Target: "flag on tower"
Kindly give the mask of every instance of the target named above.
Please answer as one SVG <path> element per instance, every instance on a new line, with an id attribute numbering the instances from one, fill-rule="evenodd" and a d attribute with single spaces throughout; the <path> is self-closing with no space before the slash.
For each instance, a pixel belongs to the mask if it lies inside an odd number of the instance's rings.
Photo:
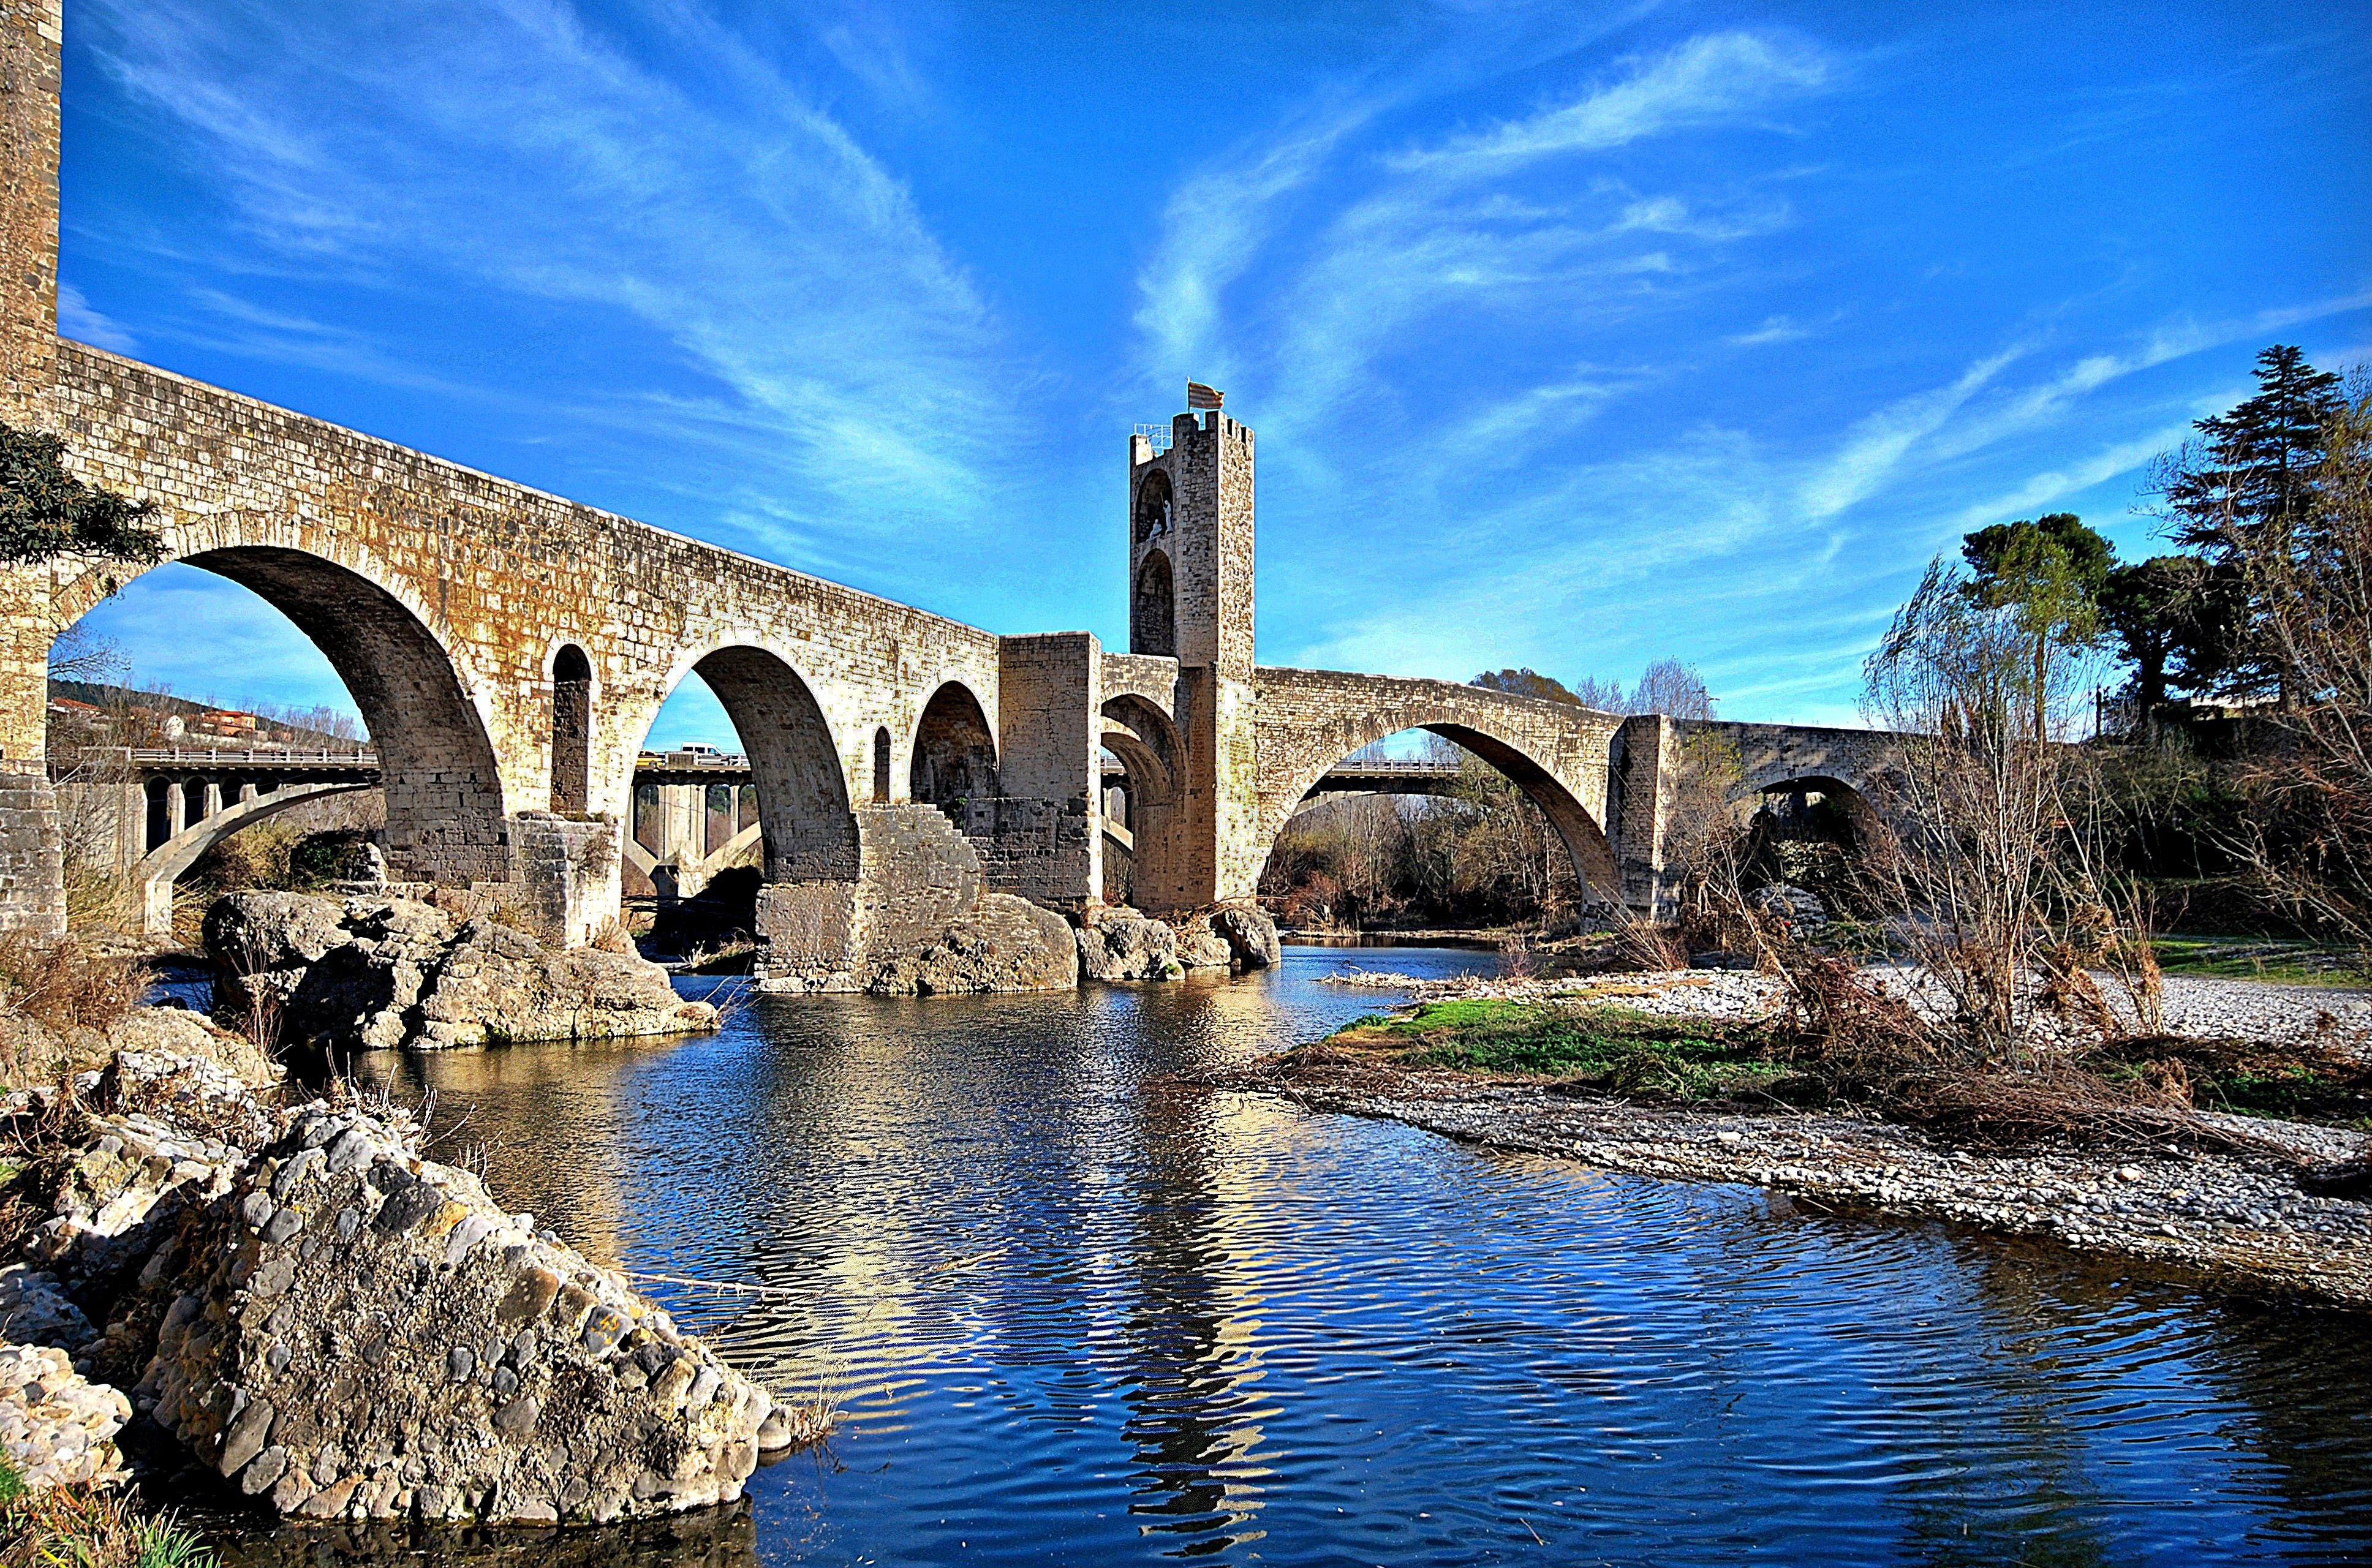
<path id="1" fill-rule="evenodd" d="M 1191 381 L 1187 384 L 1187 404 L 1190 411 L 1218 410 L 1222 408 L 1224 396 L 1223 392 L 1203 384 Z"/>

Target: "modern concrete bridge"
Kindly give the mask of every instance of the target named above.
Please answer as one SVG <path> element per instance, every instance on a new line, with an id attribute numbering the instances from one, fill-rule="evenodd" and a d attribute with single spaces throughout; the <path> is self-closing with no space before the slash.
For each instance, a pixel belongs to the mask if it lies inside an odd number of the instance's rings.
<path id="1" fill-rule="evenodd" d="M 1277 831 L 1340 760 L 1392 733 L 1423 727 L 1481 755 L 1538 802 L 1599 896 L 1650 906 L 1665 892 L 1664 822 L 1685 727 L 1657 715 L 1627 718 L 1441 681 L 1264 667 L 1254 660 L 1253 431 L 1223 413 L 1174 418 L 1167 447 L 1133 436 L 1127 467 L 1130 647 L 1122 653 L 1086 632 L 1004 636 L 508 482 L 56 335 L 60 0 L 0 0 L 0 419 L 61 435 L 73 470 L 91 482 L 157 504 L 167 557 L 238 581 L 273 603 L 321 648 L 360 708 L 377 749 L 390 873 L 410 882 L 506 887 L 553 930 L 580 942 L 617 910 L 639 749 L 667 694 L 696 669 L 729 713 L 747 754 L 766 881 L 760 934 L 783 973 L 835 974 L 913 924 L 898 912 L 951 855 L 977 861 L 980 885 L 1068 910 L 1104 894 L 1104 750 L 1120 759 L 1129 784 L 1134 899 L 1158 911 L 1250 899 Z M 58 930 L 64 917 L 56 798 L 44 769 L 45 659 L 51 641 L 122 582 L 121 563 L 69 557 L 0 577 L 0 923 Z M 1852 732 L 1735 726 L 1755 737 L 1758 788 L 1814 777 L 1850 790 L 1877 753 Z M 924 817 L 960 827 L 962 845 L 939 845 Z"/>

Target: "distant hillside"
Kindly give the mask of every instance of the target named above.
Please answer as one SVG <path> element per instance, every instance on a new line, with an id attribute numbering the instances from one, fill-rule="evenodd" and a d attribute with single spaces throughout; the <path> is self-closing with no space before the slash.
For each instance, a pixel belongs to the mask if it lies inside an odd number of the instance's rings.
<path id="1" fill-rule="evenodd" d="M 156 713 L 193 719 L 210 712 L 244 712 L 169 694 L 103 684 L 52 679 L 48 683 L 48 699 L 83 703 L 106 710 L 145 708 Z M 300 749 L 346 749 L 369 744 L 367 740 L 337 735 L 269 714 L 259 715 L 265 728 L 287 738 L 279 742 Z"/>

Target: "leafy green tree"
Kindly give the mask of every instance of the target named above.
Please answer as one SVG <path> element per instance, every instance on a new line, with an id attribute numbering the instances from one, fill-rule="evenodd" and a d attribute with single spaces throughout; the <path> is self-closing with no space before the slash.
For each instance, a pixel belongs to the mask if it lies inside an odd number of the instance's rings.
<path id="1" fill-rule="evenodd" d="M 2099 598 L 2114 563 L 2113 546 L 2074 515 L 2063 513 L 1985 528 L 1964 537 L 1962 552 L 1971 573 L 1959 590 L 1974 607 L 2007 616 L 2025 647 L 2035 700 L 2029 704 L 2037 740 L 2042 738 L 2048 703 L 2041 698 L 2055 687 L 2054 664 L 2096 647 L 2103 632 Z"/>
<path id="2" fill-rule="evenodd" d="M 1528 667 L 1482 672 L 1468 683 L 1472 686 L 1491 691 L 1580 705 L 1580 699 L 1559 679 L 1538 673 Z"/>
<path id="3" fill-rule="evenodd" d="M 163 552 L 163 542 L 157 531 L 143 525 L 157 512 L 154 502 L 135 502 L 76 478 L 64 468 L 64 443 L 56 436 L 0 424 L 0 563 L 23 564 L 45 562 L 63 554 L 81 553 L 144 563 L 155 562 Z"/>
<path id="4" fill-rule="evenodd" d="M 2172 538 L 2215 567 L 2230 569 L 2235 577 L 2223 593 L 2204 597 L 2196 608 L 2203 616 L 2221 613 L 2227 621 L 2199 625 L 2201 652 L 2222 650 L 2225 667 L 2197 672 L 2210 686 L 2239 694 L 2296 696 L 2254 596 L 2236 591 L 2238 564 L 2291 548 L 2293 540 L 2315 528 L 2321 471 L 2327 458 L 2327 432 L 2344 401 L 2338 375 L 2315 369 L 2295 345 L 2272 345 L 2256 361 L 2257 393 L 2227 412 L 2195 422 L 2201 437 L 2165 461 L 2154 484 L 2172 524 Z"/>
<path id="5" fill-rule="evenodd" d="M 2191 555 L 2168 555 L 2110 568 L 2097 596 L 2100 621 L 2115 642 L 2121 657 L 2135 668 L 2132 692 L 2145 719 L 2168 701 L 2170 673 L 2178 659 L 2195 652 L 2199 604 L 2206 574 L 2205 564 Z"/>

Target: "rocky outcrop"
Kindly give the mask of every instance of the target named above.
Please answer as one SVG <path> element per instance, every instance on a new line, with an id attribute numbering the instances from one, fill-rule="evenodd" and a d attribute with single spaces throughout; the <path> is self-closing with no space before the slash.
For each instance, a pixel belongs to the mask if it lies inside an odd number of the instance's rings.
<path id="1" fill-rule="evenodd" d="M 1069 926 L 1062 917 L 1008 894 L 983 893 L 970 914 L 918 952 L 895 956 L 880 963 L 867 979 L 865 989 L 877 994 L 1033 992 L 1075 987 L 1078 971 Z"/>
<path id="2" fill-rule="evenodd" d="M 1274 966 L 1282 956 L 1274 923 L 1259 910 L 1231 905 L 1188 916 L 1173 923 L 1124 908 L 1090 908 L 1082 917 L 1076 935 L 1083 976 L 1108 981 L 1157 981 L 1180 978 L 1187 970 L 1254 970 Z"/>
<path id="3" fill-rule="evenodd" d="M 1076 935 L 1081 972 L 1087 978 L 1106 981 L 1156 981 L 1180 978 L 1184 967 L 1179 959 L 1176 932 L 1168 923 L 1123 908 L 1091 908 L 1085 913 Z"/>
<path id="4" fill-rule="evenodd" d="M 855 810 L 860 851 L 854 878 L 781 882 L 760 889 L 754 910 L 758 948 L 754 967 L 762 989 L 785 992 L 999 992 L 1068 989 L 1076 985 L 1079 961 L 1066 922 L 1014 896 L 987 891 L 977 852 L 938 808 L 924 805 L 866 805 Z"/>
<path id="5" fill-rule="evenodd" d="M 83 1311 L 68 1297 L 56 1277 L 20 1262 L 0 1267 L 0 1340 L 13 1343 L 52 1346 L 69 1352 L 79 1352 L 97 1337 L 97 1330 Z"/>
<path id="6" fill-rule="evenodd" d="M 243 1017 L 259 1006 L 275 1016 L 285 1043 L 339 1048 L 448 1047 L 525 1040 L 561 1040 L 675 1034 L 714 1028 L 715 1008 L 676 997 L 662 969 L 638 958 L 585 948 L 551 950 L 528 933 L 482 916 L 458 921 L 448 911 L 405 898 L 327 899 L 276 891 L 229 894 L 208 911 L 203 930 L 206 951 L 218 966 L 217 1009 Z"/>
<path id="7" fill-rule="evenodd" d="M 0 1012 L 0 1062 L 6 1063 L 6 1084 L 0 1084 L 0 1104 L 26 1096 L 47 1097 L 57 1083 L 80 1078 L 96 1083 L 98 1070 L 122 1052 L 167 1052 L 216 1063 L 240 1083 L 260 1086 L 276 1081 L 282 1072 L 251 1040 L 179 1006 L 135 1007 L 102 1030 L 88 1027 L 56 1028 L 20 1015 Z"/>
<path id="8" fill-rule="evenodd" d="M 1817 894 L 1798 886 L 1776 882 L 1755 889 L 1749 900 L 1757 912 L 1791 928 L 1816 926 L 1826 923 L 1829 917 L 1825 904 Z"/>
<path id="9" fill-rule="evenodd" d="M 772 1401 L 625 1283 L 495 1205 L 469 1173 L 420 1159 L 411 1128 L 362 1109 L 314 1104 L 285 1117 L 279 1136 L 244 1170 L 201 1247 L 191 1248 L 135 1397 L 141 1408 L 243 1492 L 299 1516 L 605 1521 L 732 1501 L 753 1469 Z"/>
<path id="10" fill-rule="evenodd" d="M 1201 917 L 1201 923 L 1225 942 L 1231 952 L 1234 967 L 1244 971 L 1277 967 L 1282 960 L 1282 947 L 1275 922 L 1265 912 L 1246 905 L 1225 905 Z"/>
<path id="11" fill-rule="evenodd" d="M 129 1478 L 113 1437 L 132 1417 L 132 1406 L 118 1389 L 91 1382 L 77 1374 L 64 1351 L 43 1345 L 0 1343 L 0 1449 L 29 1491 L 64 1483 L 109 1487 Z"/>
<path id="12" fill-rule="evenodd" d="M 593 1265 L 525 1214 L 506 1214 L 471 1174 L 422 1158 L 422 1130 L 400 1110 L 343 1098 L 272 1112 L 215 1063 L 128 1052 L 81 1087 L 70 1143 L 52 1148 L 17 1184 L 14 1197 L 54 1210 L 24 1240 L 28 1265 L 0 1271 L 0 1319 L 11 1336 L 43 1339 L 61 1367 L 78 1347 L 80 1374 L 132 1389 L 130 1404 L 111 1389 L 29 1376 L 21 1426 L 59 1455 L 97 1453 L 103 1434 L 87 1414 L 106 1403 L 118 1425 L 135 1409 L 232 1484 L 283 1513 L 315 1518 L 406 1518 L 528 1523 L 645 1517 L 738 1499 L 761 1450 L 813 1435 L 611 1271 Z M 0 1369 L 0 1440 L 14 1441 L 5 1377 Z"/>

